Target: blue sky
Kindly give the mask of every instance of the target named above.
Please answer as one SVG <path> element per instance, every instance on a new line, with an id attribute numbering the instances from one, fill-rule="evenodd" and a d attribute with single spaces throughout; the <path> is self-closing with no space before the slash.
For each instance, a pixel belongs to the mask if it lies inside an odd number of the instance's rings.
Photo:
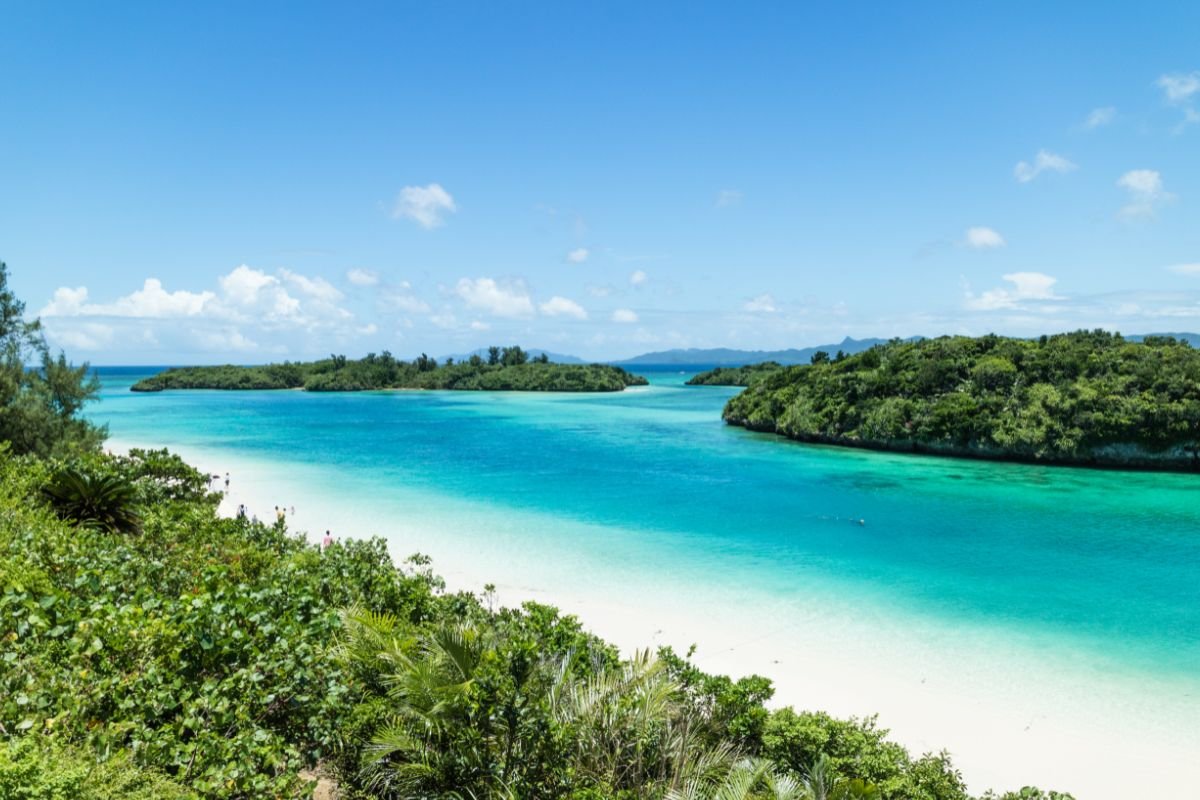
<path id="1" fill-rule="evenodd" d="M 0 254 L 31 313 L 41 315 L 53 342 L 94 363 L 254 362 L 341 352 L 448 353 L 508 341 L 601 359 L 678 346 L 788 347 L 866 336 L 995 332 L 1024 335 L 1097 325 L 1129 332 L 1200 329 L 1200 4 L 827 4 L 445 3 L 324 4 L 8 3 L 0 7 Z"/>

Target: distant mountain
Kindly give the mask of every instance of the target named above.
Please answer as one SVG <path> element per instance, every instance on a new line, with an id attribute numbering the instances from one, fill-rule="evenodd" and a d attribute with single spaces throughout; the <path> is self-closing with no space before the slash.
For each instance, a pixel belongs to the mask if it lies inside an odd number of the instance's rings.
<path id="1" fill-rule="evenodd" d="M 539 349 L 526 349 L 530 358 L 538 357 L 544 353 L 552 363 L 569 364 L 583 364 L 592 363 L 571 355 L 559 354 Z M 480 348 L 465 354 L 455 354 L 438 358 L 439 363 L 444 363 L 447 358 L 452 358 L 456 361 L 468 360 L 473 355 L 478 355 L 486 360 L 488 353 L 487 348 Z"/>
<path id="2" fill-rule="evenodd" d="M 767 361 L 775 361 L 785 365 L 809 363 L 813 354 L 822 350 L 834 356 L 839 349 L 848 354 L 861 352 L 889 340 L 877 338 L 855 339 L 847 337 L 839 344 L 828 344 L 805 348 L 772 351 L 731 349 L 727 348 L 701 349 L 692 348 L 652 352 L 624 360 L 609 362 L 621 366 L 671 365 L 739 366 Z"/>
<path id="3" fill-rule="evenodd" d="M 1183 332 L 1178 332 L 1174 333 L 1152 333 L 1124 336 L 1127 340 L 1139 342 L 1145 339 L 1146 337 L 1157 336 L 1171 337 L 1188 343 L 1190 346 L 1200 348 L 1200 334 Z"/>

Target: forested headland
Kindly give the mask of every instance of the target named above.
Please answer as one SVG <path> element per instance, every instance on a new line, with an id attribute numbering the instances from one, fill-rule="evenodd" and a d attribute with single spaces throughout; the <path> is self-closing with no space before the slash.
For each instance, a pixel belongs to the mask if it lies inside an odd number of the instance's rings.
<path id="1" fill-rule="evenodd" d="M 550 362 L 544 354 L 531 359 L 521 347 L 489 347 L 487 358 L 477 355 L 456 363 L 451 357 L 441 363 L 423 354 L 412 361 L 399 360 L 386 351 L 355 360 L 339 355 L 312 362 L 289 362 L 256 366 L 227 365 L 172 368 L 137 382 L 131 387 L 133 391 L 150 392 L 172 389 L 262 390 L 277 389 L 303 389 L 309 391 L 356 391 L 398 389 L 587 392 L 612 392 L 647 383 L 646 379 L 618 367 L 600 364 L 560 364 Z"/>
<path id="2" fill-rule="evenodd" d="M 748 386 L 752 383 L 783 368 L 778 362 L 768 361 L 759 363 L 733 367 L 719 367 L 696 374 L 687 381 L 685 385 L 700 386 L 706 385 L 713 386 Z"/>
<path id="3" fill-rule="evenodd" d="M 808 442 L 963 456 L 1064 464 L 1192 470 L 1200 469 L 1200 351 L 1170 337 L 1149 337 L 1138 343 L 1104 331 L 1082 331 L 1027 340 L 992 335 L 889 342 L 853 356 L 815 358 L 811 364 L 774 370 L 728 402 L 722 415 L 728 423 Z"/>

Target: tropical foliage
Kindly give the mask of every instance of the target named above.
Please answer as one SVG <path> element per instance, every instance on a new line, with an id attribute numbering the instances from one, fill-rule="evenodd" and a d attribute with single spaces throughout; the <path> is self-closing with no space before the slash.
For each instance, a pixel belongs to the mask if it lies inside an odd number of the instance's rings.
<path id="1" fill-rule="evenodd" d="M 686 381 L 687 385 L 736 386 L 747 386 L 754 382 L 783 368 L 778 362 L 772 361 L 733 367 L 717 367 L 711 370 L 698 373 Z"/>
<path id="2" fill-rule="evenodd" d="M 136 488 L 130 502 L 142 529 L 136 537 L 61 518 L 42 492 L 62 467 L 0 453 L 0 783 L 8 770 L 49 788 L 30 798 L 110 796 L 79 782 L 78 764 L 127 764 L 132 786 L 160 786 L 162 797 L 304 797 L 313 787 L 301 772 L 319 767 L 337 780 L 343 797 L 720 798 L 814 797 L 966 800 L 964 784 L 944 754 L 913 758 L 871 720 L 838 720 L 819 713 L 767 708 L 772 692 L 768 679 L 711 676 L 670 650 L 625 657 L 552 608 L 530 603 L 519 609 L 494 609 L 490 597 L 448 593 L 420 557 L 396 568 L 381 541 L 346 539 L 322 551 L 277 525 L 219 517 L 203 476 L 160 452 L 120 458 L 94 456 L 72 464 L 84 475 L 114 475 Z M 50 767 L 57 752 L 65 752 L 61 770 Z"/>
<path id="3" fill-rule="evenodd" d="M 44 456 L 94 451 L 99 448 L 106 432 L 81 418 L 78 413 L 100 388 L 86 364 L 77 367 L 69 363 L 62 353 L 54 355 L 45 341 L 39 320 L 28 321 L 24 318 L 25 306 L 9 289 L 7 266 L 0 260 L 0 440 L 9 442 L 12 451 L 19 454 L 32 453 Z"/>
<path id="4" fill-rule="evenodd" d="M 1151 337 L 1137 344 L 1105 331 L 1079 332 L 1028 340 L 999 337 L 946 337 L 912 342 L 892 341 L 859 354 L 781 369 L 756 382 L 725 406 L 726 422 L 806 441 L 1037 461 L 1200 469 L 1200 351 L 1169 337 Z"/>
<path id="5" fill-rule="evenodd" d="M 263 366 L 222 366 L 174 368 L 138 382 L 132 387 L 134 391 L 157 391 L 168 389 L 282 389 L 302 388 L 311 391 L 351 391 L 393 389 L 596 392 L 619 391 L 629 386 L 646 384 L 646 380 L 617 367 L 598 364 L 587 365 L 550 363 L 544 356 L 532 359 L 518 346 L 502 348 L 491 347 L 487 358 L 475 356 L 455 364 L 451 358 L 439 365 L 435 359 L 423 355 L 411 361 L 398 360 L 386 351 L 353 361 L 337 355 L 316 362 L 272 364 Z"/>

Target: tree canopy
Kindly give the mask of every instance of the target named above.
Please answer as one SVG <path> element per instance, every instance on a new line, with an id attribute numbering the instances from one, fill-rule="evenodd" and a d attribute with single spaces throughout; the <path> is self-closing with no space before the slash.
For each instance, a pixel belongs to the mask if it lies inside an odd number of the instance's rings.
<path id="1" fill-rule="evenodd" d="M 1200 351 L 1169 337 L 1151 337 L 1138 344 L 1106 331 L 1081 331 L 1029 340 L 990 335 L 890 342 L 855 355 L 775 370 L 727 403 L 723 416 L 728 423 L 811 442 L 1060 463 L 1182 469 L 1200 469 Z"/>
<path id="2" fill-rule="evenodd" d="M 45 340 L 40 320 L 25 320 L 25 305 L 9 288 L 7 265 L 0 261 L 0 440 L 8 441 L 13 453 L 47 455 L 97 450 L 106 435 L 105 430 L 90 423 L 80 416 L 81 409 L 99 392 L 99 383 L 90 373 L 86 363 L 77 367 L 68 362 L 63 353 L 54 354 Z"/>
<path id="3" fill-rule="evenodd" d="M 550 363 L 544 356 L 531 360 L 522 347 L 489 348 L 487 362 L 477 356 L 456 363 L 449 359 L 443 364 L 424 354 L 411 361 L 397 359 L 388 352 L 369 354 L 362 359 L 350 360 L 338 355 L 315 362 L 289 362 L 259 366 L 218 366 L 173 368 L 138 382 L 131 388 L 135 391 L 159 391 L 167 389 L 304 389 L 310 391 L 353 391 L 395 389 L 596 392 L 620 391 L 629 386 L 646 384 L 646 379 L 614 366 L 598 364 L 583 365 Z"/>

